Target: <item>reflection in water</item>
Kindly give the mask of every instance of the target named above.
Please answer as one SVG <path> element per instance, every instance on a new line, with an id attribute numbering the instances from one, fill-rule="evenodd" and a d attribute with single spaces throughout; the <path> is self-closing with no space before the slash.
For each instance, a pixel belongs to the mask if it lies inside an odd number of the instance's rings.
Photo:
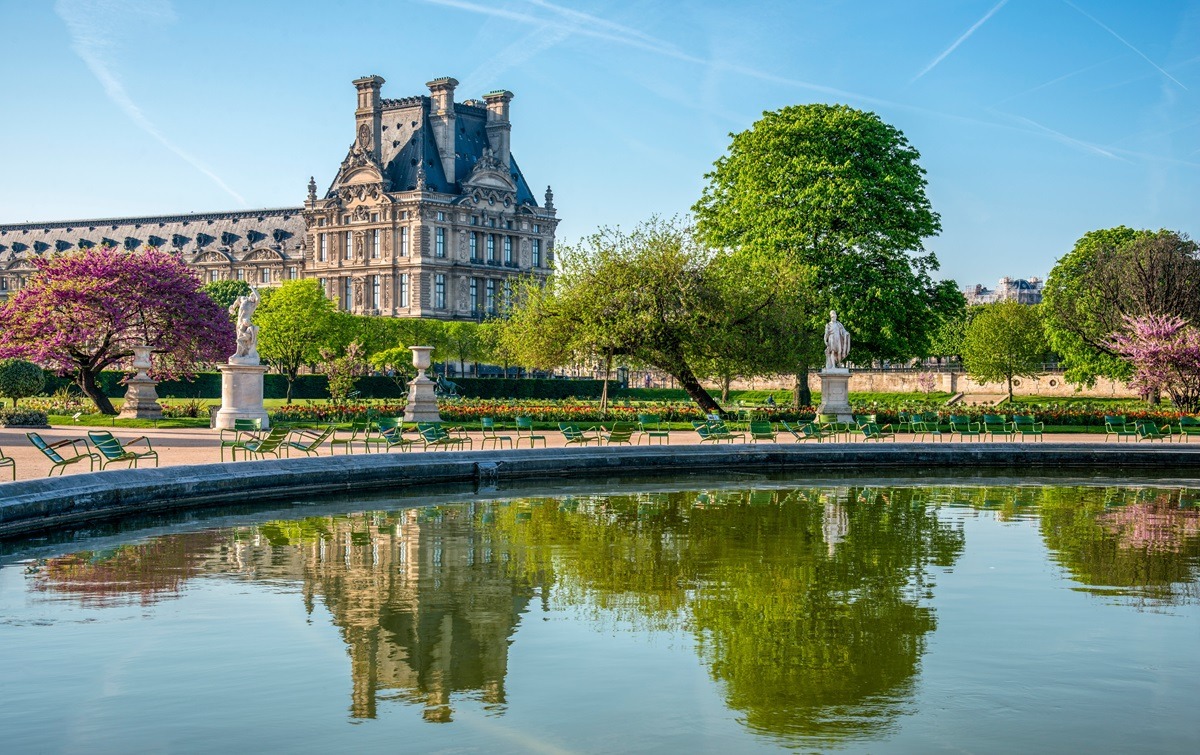
<path id="1" fill-rule="evenodd" d="M 351 716 L 371 719 L 381 699 L 421 704 L 427 721 L 452 721 L 455 702 L 470 698 L 494 713 L 503 713 L 509 648 L 523 613 L 536 596 L 546 609 L 572 609 L 595 622 L 689 633 L 710 675 L 749 728 L 787 743 L 826 744 L 882 734 L 906 710 L 935 618 L 927 603 L 938 568 L 951 566 L 965 548 L 961 516 L 940 516 L 939 504 L 987 511 L 1004 520 L 1039 517 L 1043 538 L 1057 560 L 1088 590 L 1166 604 L 1196 600 L 1200 559 L 1200 518 L 1195 492 L 1175 490 L 1029 487 L 893 488 L 846 487 L 691 491 L 523 500 L 280 521 L 258 526 L 164 537 L 102 553 L 84 553 L 39 562 L 32 570 L 32 587 L 44 594 L 75 595 L 93 605 L 177 595 L 187 578 L 199 575 L 299 586 L 311 614 L 319 602 L 328 610 L 348 647 L 353 684 Z"/>

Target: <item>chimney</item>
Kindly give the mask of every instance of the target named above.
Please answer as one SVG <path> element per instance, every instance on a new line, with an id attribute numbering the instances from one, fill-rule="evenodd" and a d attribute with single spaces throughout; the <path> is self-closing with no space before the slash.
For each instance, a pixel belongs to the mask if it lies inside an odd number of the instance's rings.
<path id="1" fill-rule="evenodd" d="M 429 120 L 433 131 L 438 152 L 447 181 L 452 185 L 456 182 L 455 167 L 455 134 L 456 114 L 454 104 L 454 91 L 459 82 L 452 77 L 440 77 L 427 83 L 431 96 Z"/>
<path id="2" fill-rule="evenodd" d="M 489 144 L 495 155 L 507 171 L 510 167 L 510 137 L 511 125 L 509 119 L 509 104 L 514 96 L 512 92 L 505 90 L 496 90 L 483 95 L 487 110 L 487 123 L 486 128 Z"/>
<path id="3" fill-rule="evenodd" d="M 381 107 L 380 90 L 385 80 L 381 77 L 373 75 L 354 80 L 358 95 L 357 103 L 355 133 L 356 145 L 369 151 L 375 161 L 379 162 L 381 158 L 380 146 L 381 142 Z"/>

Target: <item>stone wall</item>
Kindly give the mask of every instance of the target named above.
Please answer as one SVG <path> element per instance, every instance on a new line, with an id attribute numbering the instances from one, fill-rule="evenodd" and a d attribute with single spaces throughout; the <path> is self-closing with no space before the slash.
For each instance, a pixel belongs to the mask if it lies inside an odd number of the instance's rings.
<path id="1" fill-rule="evenodd" d="M 933 371 L 925 373 L 914 371 L 853 371 L 849 391 L 886 393 L 901 392 L 922 392 L 928 387 L 922 384 L 923 376 L 933 376 L 932 390 L 949 393 L 962 392 L 967 395 L 1008 393 L 1004 383 L 981 384 L 969 378 L 965 373 L 953 371 Z M 1018 395 L 1033 395 L 1051 397 L 1064 397 L 1081 396 L 1101 398 L 1138 398 L 1137 394 L 1120 381 L 1099 379 L 1094 387 L 1088 388 L 1067 383 L 1061 373 L 1049 373 L 1035 379 L 1019 378 L 1014 383 L 1014 393 Z M 794 385 L 794 376 L 777 376 L 773 378 L 734 381 L 731 388 L 752 390 L 791 389 Z M 814 373 L 810 378 L 810 387 L 819 391 L 819 380 Z"/>

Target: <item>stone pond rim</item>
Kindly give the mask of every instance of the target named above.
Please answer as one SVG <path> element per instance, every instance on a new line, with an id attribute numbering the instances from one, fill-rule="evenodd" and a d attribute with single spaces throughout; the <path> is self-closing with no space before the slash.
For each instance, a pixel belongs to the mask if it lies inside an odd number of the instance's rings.
<path id="1" fill-rule="evenodd" d="M 842 470 L 855 473 L 902 469 L 931 469 L 970 472 L 987 469 L 1099 471 L 1111 475 L 1120 471 L 1177 470 L 1200 480 L 1200 445 L 1151 446 L 1050 443 L 856 444 L 567 448 L 394 454 L 368 454 L 108 471 L 0 484 L 0 536 L 26 535 L 132 515 L 179 511 L 210 506 L 315 498 L 322 495 L 463 482 L 489 485 L 497 481 L 624 476 L 719 471 L 758 472 Z"/>

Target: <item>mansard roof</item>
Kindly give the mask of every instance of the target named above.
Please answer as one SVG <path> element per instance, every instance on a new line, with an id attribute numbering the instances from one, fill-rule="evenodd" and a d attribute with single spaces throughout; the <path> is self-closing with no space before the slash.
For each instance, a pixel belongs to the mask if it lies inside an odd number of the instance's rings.
<path id="1" fill-rule="evenodd" d="M 0 259 L 64 251 L 82 246 L 114 245 L 127 248 L 139 248 L 148 244 L 186 254 L 198 254 L 208 251 L 221 251 L 239 258 L 245 253 L 260 248 L 274 249 L 289 258 L 300 256 L 305 236 L 305 226 L 300 207 L 119 218 L 86 219 L 9 224 L 0 224 Z"/>

